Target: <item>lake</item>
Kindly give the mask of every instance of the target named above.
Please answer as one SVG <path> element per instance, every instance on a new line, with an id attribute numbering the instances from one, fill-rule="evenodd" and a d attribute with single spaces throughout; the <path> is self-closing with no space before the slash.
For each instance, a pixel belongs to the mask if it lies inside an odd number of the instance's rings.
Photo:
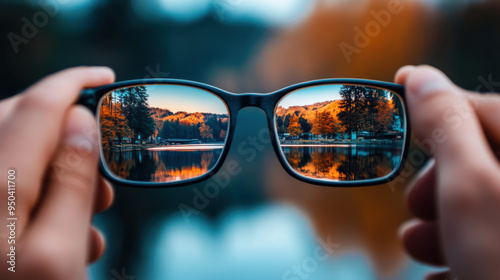
<path id="1" fill-rule="evenodd" d="M 223 146 L 215 144 L 195 144 L 191 145 L 175 145 L 137 150 L 111 150 L 103 151 L 103 155 L 109 169 L 119 178 L 128 180 L 148 182 L 167 182 L 190 179 L 203 175 L 210 171 L 216 164 L 222 152 Z"/>
<path id="2" fill-rule="evenodd" d="M 348 181 L 374 179 L 387 176 L 395 170 L 400 164 L 402 153 L 402 145 L 355 145 L 343 144 L 321 145 L 299 145 L 282 145 L 283 154 L 292 168 L 301 175 L 318 179 Z"/>
<path id="3" fill-rule="evenodd" d="M 343 144 L 321 145 L 293 145 L 282 145 L 283 154 L 292 168 L 301 175 L 318 179 L 348 181 L 373 179 L 387 176 L 395 170 L 400 164 L 402 153 L 401 145 L 353 145 Z M 103 155 L 109 169 L 119 178 L 128 180 L 148 182 L 169 182 L 189 179 L 198 177 L 207 173 L 214 167 L 221 155 L 223 146 L 215 144 L 195 144 L 191 145 L 175 145 L 137 150 L 113 150 L 103 151 Z"/>

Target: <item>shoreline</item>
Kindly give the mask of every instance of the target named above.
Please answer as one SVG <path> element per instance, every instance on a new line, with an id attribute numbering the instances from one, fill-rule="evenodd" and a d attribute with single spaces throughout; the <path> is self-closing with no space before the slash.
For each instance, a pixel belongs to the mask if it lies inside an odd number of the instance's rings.
<path id="1" fill-rule="evenodd" d="M 207 150 L 224 149 L 224 143 L 205 143 L 203 144 L 187 144 L 175 145 L 153 144 L 125 144 L 124 146 L 118 145 L 111 147 L 101 149 L 105 151 L 146 151 L 177 150 Z M 199 149 L 195 148 L 199 145 Z"/>
<path id="2" fill-rule="evenodd" d="M 404 144 L 404 141 L 384 140 L 370 141 L 363 140 L 359 141 L 288 141 L 280 142 L 279 144 L 284 147 L 291 146 L 336 146 L 340 147 L 345 146 L 373 146 L 382 145 L 399 146 Z"/>

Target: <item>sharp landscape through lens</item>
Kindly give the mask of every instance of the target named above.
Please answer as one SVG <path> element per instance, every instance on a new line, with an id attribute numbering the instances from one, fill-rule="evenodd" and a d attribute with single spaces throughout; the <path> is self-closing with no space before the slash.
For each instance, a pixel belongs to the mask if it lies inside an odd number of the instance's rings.
<path id="1" fill-rule="evenodd" d="M 227 107 L 221 99 L 212 93 L 198 88 L 180 85 L 147 85 L 122 88 L 108 93 L 101 99 L 99 109 L 99 117 L 102 154 L 106 166 L 113 175 L 121 179 L 146 182 L 163 182 L 180 181 L 195 178 L 210 172 L 219 160 L 226 140 L 229 120 Z"/>
<path id="2" fill-rule="evenodd" d="M 305 177 L 322 180 L 343 181 L 355 181 L 382 178 L 387 176 L 394 172 L 401 164 L 406 133 L 405 132 L 406 123 L 403 104 L 399 96 L 393 92 L 377 88 L 354 85 L 332 85 L 312 86 L 297 90 L 287 95 L 279 102 L 275 114 L 275 123 L 282 154 L 292 169 L 300 175 Z"/>

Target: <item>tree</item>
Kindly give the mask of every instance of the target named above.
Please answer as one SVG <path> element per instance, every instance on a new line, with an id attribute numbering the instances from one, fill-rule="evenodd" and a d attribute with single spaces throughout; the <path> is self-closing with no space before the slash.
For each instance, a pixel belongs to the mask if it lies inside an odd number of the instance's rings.
<path id="1" fill-rule="evenodd" d="M 200 126 L 199 127 L 200 138 L 205 139 L 203 140 L 213 139 L 212 129 L 209 126 L 202 122 Z"/>
<path id="2" fill-rule="evenodd" d="M 174 138 L 180 138 L 184 137 L 180 134 L 182 133 L 181 126 L 179 119 L 176 119 L 176 120 L 172 122 L 172 126 L 173 132 L 171 137 Z"/>
<path id="3" fill-rule="evenodd" d="M 384 98 L 378 101 L 377 108 L 378 113 L 376 119 L 377 124 L 376 125 L 376 130 L 381 133 L 383 133 L 387 131 L 392 129 L 392 125 L 394 117 L 394 104 L 385 98 Z"/>
<path id="4" fill-rule="evenodd" d="M 225 140 L 226 136 L 226 130 L 221 130 L 219 137 L 219 139 Z"/>
<path id="5" fill-rule="evenodd" d="M 333 116 L 330 112 L 325 111 L 322 113 L 325 124 L 324 127 L 325 129 L 324 134 L 325 134 L 331 137 L 332 139 L 335 134 L 339 133 L 339 127 L 338 122 Z"/>
<path id="6" fill-rule="evenodd" d="M 222 130 L 227 129 L 227 123 L 225 124 L 224 125 L 221 119 L 218 115 L 214 115 L 211 117 L 207 118 L 206 124 L 212 129 L 212 133 L 215 139 L 216 138 L 223 139 L 225 138 L 220 138 L 221 132 Z"/>
<path id="7" fill-rule="evenodd" d="M 340 102 L 340 111 L 337 115 L 337 117 L 341 123 L 344 128 L 344 130 L 350 134 L 358 131 L 363 128 L 362 127 L 364 121 L 363 117 L 365 116 L 364 112 L 365 108 L 364 104 L 364 98 L 366 95 L 367 88 L 360 86 L 353 86 L 343 85 L 340 90 L 339 93 L 342 99 Z"/>
<path id="8" fill-rule="evenodd" d="M 173 138 L 175 137 L 175 133 L 176 131 L 174 127 L 174 123 L 170 121 L 165 121 L 163 124 L 162 128 L 160 131 L 159 136 L 164 139 Z"/>
<path id="9" fill-rule="evenodd" d="M 290 118 L 289 122 L 288 131 L 289 132 L 291 136 L 295 137 L 300 136 L 301 133 L 303 132 L 301 126 L 299 122 L 299 117 L 298 117 L 295 115 L 294 115 Z"/>
<path id="10" fill-rule="evenodd" d="M 165 120 L 168 116 L 173 115 L 173 114 L 170 110 L 166 109 L 158 108 L 154 107 L 150 107 L 150 111 L 155 122 L 156 130 L 154 136 L 161 136 L 159 135 L 163 127 Z"/>
<path id="11" fill-rule="evenodd" d="M 317 111 L 316 111 L 314 119 L 313 124 L 311 131 L 314 135 L 323 135 L 323 123 L 321 114 Z"/>
<path id="12" fill-rule="evenodd" d="M 279 134 L 283 134 L 285 132 L 284 127 L 284 121 L 282 116 L 277 116 L 276 121 L 276 125 L 278 133 Z"/>
<path id="13" fill-rule="evenodd" d="M 202 124 L 204 124 L 205 123 L 201 123 L 197 124 L 187 125 L 187 134 L 186 138 L 191 139 L 196 139 L 203 138 L 205 137 L 201 137 L 201 131 L 200 129 Z M 205 126 L 209 129 L 207 130 L 213 134 L 211 129 L 209 126 Z M 213 137 L 213 136 L 211 137 L 207 134 L 208 137 L 205 138 L 210 139 L 214 138 Z"/>
<path id="14" fill-rule="evenodd" d="M 316 112 L 311 132 L 316 135 L 319 135 L 328 137 L 328 136 L 332 138 L 334 134 L 340 133 L 339 132 L 340 128 L 339 127 L 336 120 L 329 111 L 324 111 L 322 112 Z"/>
<path id="15" fill-rule="evenodd" d="M 393 94 L 389 92 L 382 90 L 370 88 L 367 88 L 367 91 L 365 99 L 365 111 L 366 115 L 363 119 L 365 120 L 364 129 L 370 132 L 371 136 L 375 133 L 380 135 L 392 129 L 392 125 L 394 118 L 394 114 L 396 113 L 395 106 L 395 102 Z"/>
<path id="16" fill-rule="evenodd" d="M 375 89 L 368 89 L 365 95 L 364 106 L 365 107 L 364 114 L 362 129 L 369 132 L 371 137 L 373 137 L 375 132 L 377 132 L 378 122 L 377 124 L 378 107 L 383 91 Z"/>
<path id="17" fill-rule="evenodd" d="M 122 106 L 117 99 L 115 94 L 109 93 L 103 100 L 100 108 L 99 117 L 100 122 L 102 143 L 105 148 L 107 148 L 111 145 L 111 141 L 117 137 L 121 143 L 123 137 L 129 136 L 129 137 L 133 134 L 131 129 L 128 127 L 126 119 L 122 111 Z"/>
<path id="18" fill-rule="evenodd" d="M 283 123 L 285 129 L 286 127 L 287 131 L 289 127 L 289 123 L 290 121 L 291 115 L 287 114 L 285 117 L 284 121 Z"/>
<path id="19" fill-rule="evenodd" d="M 300 116 L 298 120 L 301 126 L 302 131 L 306 133 L 311 131 L 312 127 L 312 125 L 302 116 Z"/>
<path id="20" fill-rule="evenodd" d="M 115 91 L 120 97 L 122 105 L 123 113 L 127 121 L 128 126 L 131 128 L 134 134 L 134 139 L 138 139 L 139 135 L 144 139 L 154 134 L 156 127 L 154 120 L 151 116 L 150 110 L 148 106 L 148 95 L 146 87 L 142 86 L 135 87 L 132 87 L 120 89 Z"/>

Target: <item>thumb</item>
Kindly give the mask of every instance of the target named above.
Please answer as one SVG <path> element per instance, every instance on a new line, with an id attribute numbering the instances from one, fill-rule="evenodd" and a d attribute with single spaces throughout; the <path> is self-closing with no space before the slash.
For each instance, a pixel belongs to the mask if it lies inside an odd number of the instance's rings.
<path id="1" fill-rule="evenodd" d="M 484 164 L 484 159 L 493 158 L 484 133 L 474 109 L 473 99 L 467 98 L 467 92 L 453 84 L 441 71 L 429 66 L 420 66 L 418 67 L 407 67 L 400 70 L 396 76 L 396 80 L 406 86 L 409 115 L 416 138 L 416 144 L 430 153 L 436 158 L 437 162 L 443 164 L 460 162 L 479 163 Z M 473 162 L 480 159 L 482 162 Z"/>
<path id="2" fill-rule="evenodd" d="M 35 214 L 33 223 L 28 233 L 36 241 L 30 249 L 36 251 L 36 247 L 45 244 L 55 244 L 61 254 L 65 252 L 72 256 L 71 261 L 81 264 L 83 268 L 87 261 L 87 255 L 88 233 L 90 225 L 94 198 L 98 180 L 98 167 L 99 149 L 98 142 L 96 138 L 97 124 L 90 111 L 80 106 L 73 106 L 66 115 L 66 121 L 58 150 L 53 158 L 52 169 L 48 177 L 45 195 L 39 206 L 38 210 Z"/>

